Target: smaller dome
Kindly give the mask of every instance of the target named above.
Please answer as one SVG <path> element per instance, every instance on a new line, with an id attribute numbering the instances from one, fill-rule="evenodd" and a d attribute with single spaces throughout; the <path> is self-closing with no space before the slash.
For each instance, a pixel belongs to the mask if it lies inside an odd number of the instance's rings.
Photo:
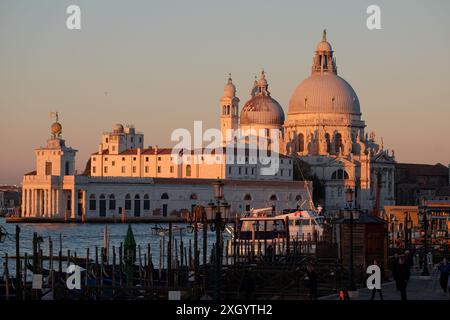
<path id="1" fill-rule="evenodd" d="M 285 119 L 283 110 L 280 104 L 275 100 L 269 96 L 263 95 L 256 95 L 249 100 L 244 106 L 241 112 L 240 117 L 240 125 L 271 125 L 282 126 Z"/>
<path id="2" fill-rule="evenodd" d="M 61 134 L 62 130 L 62 125 L 58 122 L 54 122 L 51 126 L 51 133 L 55 136 L 59 136 Z"/>
<path id="3" fill-rule="evenodd" d="M 124 128 L 122 124 L 116 124 L 114 127 L 113 132 L 116 133 L 122 133 L 124 132 Z"/>

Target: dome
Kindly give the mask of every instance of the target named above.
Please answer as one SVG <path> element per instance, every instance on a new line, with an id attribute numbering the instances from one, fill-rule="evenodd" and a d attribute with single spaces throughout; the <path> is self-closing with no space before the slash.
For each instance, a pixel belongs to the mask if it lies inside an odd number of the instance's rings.
<path id="1" fill-rule="evenodd" d="M 314 73 L 299 84 L 293 94 L 290 101 L 288 114 L 307 113 L 337 113 L 360 114 L 360 106 L 358 98 L 352 87 L 343 79 L 334 73 Z"/>
<path id="2" fill-rule="evenodd" d="M 114 127 L 113 131 L 115 132 L 113 133 L 122 133 L 124 132 L 124 128 L 122 124 L 116 124 Z"/>
<path id="3" fill-rule="evenodd" d="M 61 134 L 62 130 L 62 125 L 58 122 L 56 122 L 51 125 L 51 133 L 55 136 L 57 136 Z"/>
<path id="4" fill-rule="evenodd" d="M 316 51 L 320 52 L 327 51 L 332 51 L 332 49 L 331 45 L 328 41 L 322 40 L 324 41 L 319 42 L 316 47 Z"/>
<path id="5" fill-rule="evenodd" d="M 245 104 L 241 112 L 240 117 L 240 125 L 274 125 L 279 126 L 283 125 L 285 119 L 284 112 L 280 104 L 275 100 L 267 95 L 255 95 Z"/>

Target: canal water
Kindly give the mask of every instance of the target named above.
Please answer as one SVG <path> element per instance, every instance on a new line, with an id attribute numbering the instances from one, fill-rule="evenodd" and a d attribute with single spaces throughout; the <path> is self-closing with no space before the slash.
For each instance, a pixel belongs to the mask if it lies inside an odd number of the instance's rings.
<path id="1" fill-rule="evenodd" d="M 53 244 L 53 255 L 57 256 L 61 244 L 63 257 L 67 255 L 69 249 L 72 255 L 75 250 L 78 257 L 86 257 L 86 248 L 89 248 L 91 260 L 95 257 L 95 247 L 102 248 L 104 241 L 104 230 L 106 225 L 109 233 L 109 244 L 110 256 L 112 256 L 112 247 L 115 246 L 117 257 L 120 243 L 123 242 L 128 228 L 128 224 L 114 223 L 107 224 L 95 223 L 91 224 L 37 223 L 19 223 L 21 229 L 20 238 L 20 251 L 21 257 L 25 252 L 32 255 L 32 245 L 33 233 L 35 232 L 44 239 L 41 247 L 44 255 L 48 255 L 49 251 L 49 237 L 51 237 Z M 169 228 L 169 223 L 132 223 L 131 225 L 137 245 L 141 245 L 141 250 L 142 260 L 147 252 L 147 246 L 150 242 L 153 265 L 159 266 L 160 248 L 161 239 L 165 241 L 165 253 L 167 253 L 168 232 L 164 238 L 161 234 L 156 234 L 152 228 L 156 227 Z M 0 243 L 0 276 L 3 275 L 4 267 L 3 265 L 5 253 L 9 256 L 15 256 L 15 228 L 16 224 L 6 223 L 4 218 L 0 218 L 0 225 L 4 227 L 9 234 L 4 243 Z M 186 232 L 187 223 L 173 223 L 173 239 L 177 240 L 178 250 L 178 255 L 181 237 L 186 250 L 189 250 L 189 240 L 191 240 L 193 250 L 193 233 Z M 210 255 L 212 246 L 215 241 L 215 233 L 208 229 L 208 258 Z M 11 275 L 15 271 L 15 260 L 10 259 L 9 264 L 9 271 Z M 199 230 L 199 248 L 201 254 L 202 250 L 202 230 Z M 228 235 L 225 231 L 224 236 L 224 241 L 229 239 Z M 183 229 L 182 234 L 177 229 L 178 227 Z M 60 234 L 62 240 L 60 245 Z M 172 253 L 175 254 L 175 247 Z M 163 259 L 164 264 L 167 259 Z"/>

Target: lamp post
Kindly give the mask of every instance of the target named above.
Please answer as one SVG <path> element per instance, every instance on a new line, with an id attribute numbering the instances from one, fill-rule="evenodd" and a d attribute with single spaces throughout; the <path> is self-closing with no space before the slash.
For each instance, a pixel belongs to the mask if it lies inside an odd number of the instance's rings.
<path id="1" fill-rule="evenodd" d="M 428 235 L 428 222 L 427 211 L 424 207 L 423 212 L 423 225 L 424 243 L 423 262 L 423 269 L 421 275 L 424 276 L 430 276 L 427 264 L 428 243 L 427 237 Z"/>
<path id="2" fill-rule="evenodd" d="M 352 209 L 353 195 L 354 191 L 350 188 L 348 188 L 345 192 L 346 199 L 347 205 L 347 209 L 349 210 L 350 216 L 350 240 L 349 238 L 350 246 L 349 277 L 349 290 L 351 291 L 355 290 L 354 282 L 353 278 L 354 260 L 353 254 L 354 256 L 353 247 L 353 230 L 354 218 Z"/>
<path id="3" fill-rule="evenodd" d="M 218 300 L 220 299 L 220 292 L 221 262 L 221 233 L 225 228 L 225 223 L 222 221 L 221 212 L 222 207 L 225 211 L 225 215 L 227 215 L 227 212 L 230 206 L 225 202 L 221 203 L 222 200 L 224 200 L 224 189 L 223 191 L 224 184 L 222 180 L 218 180 L 213 183 L 214 198 L 216 199 L 217 205 L 212 207 L 214 211 L 215 206 L 215 218 L 213 230 L 216 234 L 215 255 L 215 299 Z"/>

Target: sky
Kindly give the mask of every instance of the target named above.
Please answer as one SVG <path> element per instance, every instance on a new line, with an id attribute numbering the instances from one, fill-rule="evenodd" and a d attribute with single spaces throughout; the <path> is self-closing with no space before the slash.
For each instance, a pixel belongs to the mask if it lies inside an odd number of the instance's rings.
<path id="1" fill-rule="evenodd" d="M 375 131 L 377 139 L 383 138 L 385 147 L 394 151 L 398 162 L 450 164 L 450 108 L 449 104 L 450 72 L 449 1 L 383 1 L 377 0 L 317 1 L 206 0 L 202 1 L 72 0 L 0 0 L 0 183 L 19 184 L 24 173 L 34 170 L 34 148 L 46 145 L 52 120 L 48 114 L 52 111 L 59 112 L 66 144 L 78 150 L 77 169 L 83 169 L 91 153 L 97 152 L 102 132 L 112 129 L 115 123 L 132 124 L 145 134 L 145 145 L 173 146 L 169 136 L 175 128 L 192 128 L 194 120 L 203 120 L 203 128 L 218 127 L 219 102 L 227 76 L 231 72 L 242 106 L 248 99 L 254 77 L 264 67 L 272 96 L 283 106 L 286 115 L 290 97 L 298 84 L 309 75 L 315 46 L 320 41 L 324 27 L 335 52 L 339 74 L 351 84 L 358 95 L 367 132 Z M 68 30 L 66 26 L 66 8 L 73 3 L 81 7 L 81 30 Z M 381 8 L 381 30 L 370 30 L 366 27 L 367 7 L 373 3 Z"/>

